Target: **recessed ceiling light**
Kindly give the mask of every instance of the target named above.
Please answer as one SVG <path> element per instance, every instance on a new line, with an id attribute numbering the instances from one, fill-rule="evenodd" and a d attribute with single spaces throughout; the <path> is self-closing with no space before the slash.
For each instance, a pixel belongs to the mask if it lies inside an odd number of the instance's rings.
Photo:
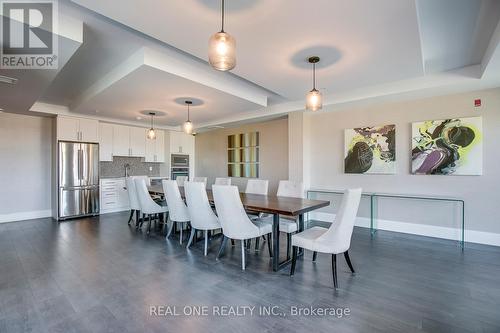
<path id="1" fill-rule="evenodd" d="M 18 79 L 6 76 L 0 75 L 0 82 L 13 85 L 17 83 L 18 81 Z"/>
<path id="2" fill-rule="evenodd" d="M 135 118 L 138 120 L 142 120 L 142 117 L 138 116 Z"/>

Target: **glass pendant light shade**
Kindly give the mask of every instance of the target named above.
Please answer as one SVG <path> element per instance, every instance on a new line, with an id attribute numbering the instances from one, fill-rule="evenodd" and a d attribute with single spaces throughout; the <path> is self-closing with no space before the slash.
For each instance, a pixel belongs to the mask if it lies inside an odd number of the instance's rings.
<path id="1" fill-rule="evenodd" d="M 147 138 L 151 140 L 155 140 L 156 138 L 156 133 L 154 129 L 152 128 L 151 127 L 148 131 L 147 136 Z"/>
<path id="2" fill-rule="evenodd" d="M 185 103 L 187 106 L 187 110 L 188 116 L 187 120 L 183 125 L 183 131 L 187 134 L 192 134 L 193 132 L 193 125 L 191 121 L 190 120 L 190 106 L 192 105 L 192 101 L 187 100 Z"/>
<path id="3" fill-rule="evenodd" d="M 320 60 L 320 58 L 316 56 L 311 56 L 313 57 L 308 58 L 308 62 L 312 64 L 313 70 L 313 90 L 309 91 L 306 97 L 306 110 L 315 111 L 322 109 L 322 95 L 320 91 L 316 89 L 316 65 Z"/>
<path id="4" fill-rule="evenodd" d="M 235 40 L 232 36 L 225 32 L 217 32 L 210 37 L 209 44 L 209 62 L 211 66 L 215 69 L 222 71 L 227 71 L 233 69 L 236 65 L 236 44 Z"/>
<path id="5" fill-rule="evenodd" d="M 151 127 L 147 132 L 147 138 L 151 140 L 155 140 L 156 138 L 156 133 L 154 129 L 154 118 L 155 114 L 154 112 L 150 112 L 149 114 L 151 117 Z"/>
<path id="6" fill-rule="evenodd" d="M 322 96 L 321 92 L 316 89 L 312 89 L 307 95 L 306 100 L 306 109 L 312 111 L 316 111 L 322 109 Z"/>
<path id="7" fill-rule="evenodd" d="M 188 120 L 189 121 L 186 121 L 183 125 L 183 129 L 186 134 L 192 134 L 193 130 L 193 126 L 192 122 Z"/>
<path id="8" fill-rule="evenodd" d="M 221 0 L 221 30 L 210 37 L 209 42 L 209 62 L 212 67 L 217 70 L 223 71 L 227 71 L 233 69 L 236 65 L 236 43 L 234 38 L 230 35 L 224 31 L 224 0 Z"/>

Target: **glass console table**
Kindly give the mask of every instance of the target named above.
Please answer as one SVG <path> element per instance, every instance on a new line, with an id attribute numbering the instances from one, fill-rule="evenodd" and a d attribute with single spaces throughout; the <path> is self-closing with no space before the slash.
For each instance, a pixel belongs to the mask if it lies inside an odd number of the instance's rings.
<path id="1" fill-rule="evenodd" d="M 460 244 L 462 251 L 464 250 L 465 224 L 465 202 L 463 199 L 457 198 L 434 196 L 417 195 L 395 194 L 389 193 L 367 192 L 363 192 L 362 196 L 370 198 L 370 232 L 373 237 L 377 230 L 374 223 L 375 218 L 376 200 L 378 198 L 390 198 L 403 199 L 424 200 L 437 201 L 454 202 L 460 204 L 461 208 L 461 235 Z M 341 195 L 345 192 L 340 190 L 316 189 L 310 189 L 306 191 L 308 200 L 311 193 L 315 193 L 336 194 Z"/>

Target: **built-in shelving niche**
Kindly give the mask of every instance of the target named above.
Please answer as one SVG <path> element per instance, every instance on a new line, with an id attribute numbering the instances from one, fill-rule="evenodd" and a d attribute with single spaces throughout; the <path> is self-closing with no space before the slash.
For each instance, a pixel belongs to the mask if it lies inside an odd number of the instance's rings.
<path id="1" fill-rule="evenodd" d="M 228 176 L 232 177 L 259 178 L 259 132 L 249 132 L 251 133 L 237 134 L 228 136 L 228 147 L 227 151 L 228 159 Z"/>

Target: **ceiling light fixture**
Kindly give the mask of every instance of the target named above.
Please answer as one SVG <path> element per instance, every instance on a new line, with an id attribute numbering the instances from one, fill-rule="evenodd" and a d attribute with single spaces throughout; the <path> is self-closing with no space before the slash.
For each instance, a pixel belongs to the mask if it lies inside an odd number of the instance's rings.
<path id="1" fill-rule="evenodd" d="M 147 134 L 147 138 L 151 140 L 155 140 L 156 138 L 156 133 L 154 129 L 154 118 L 155 114 L 154 112 L 150 112 L 149 114 L 151 117 L 151 127 L 148 131 Z"/>
<path id="2" fill-rule="evenodd" d="M 187 106 L 188 117 L 187 121 L 183 124 L 183 129 L 186 134 L 192 134 L 193 130 L 193 125 L 191 121 L 190 120 L 190 106 L 192 105 L 192 101 L 187 100 L 185 103 Z"/>
<path id="3" fill-rule="evenodd" d="M 2 75 L 0 75 L 0 82 L 3 83 L 14 85 L 15 84 L 18 82 L 18 79 Z"/>
<path id="4" fill-rule="evenodd" d="M 316 65 L 320 60 L 320 58 L 316 56 L 312 56 L 307 61 L 313 65 L 313 89 L 309 92 L 308 93 L 306 97 L 306 108 L 307 110 L 316 111 L 322 109 L 322 95 L 320 91 L 316 89 Z"/>
<path id="5" fill-rule="evenodd" d="M 221 31 L 214 34 L 210 37 L 209 42 L 209 62 L 212 67 L 217 70 L 223 71 L 227 71 L 233 69 L 236 64 L 236 50 L 235 39 L 230 35 L 224 31 L 224 0 L 221 0 L 221 14 L 222 24 Z"/>

